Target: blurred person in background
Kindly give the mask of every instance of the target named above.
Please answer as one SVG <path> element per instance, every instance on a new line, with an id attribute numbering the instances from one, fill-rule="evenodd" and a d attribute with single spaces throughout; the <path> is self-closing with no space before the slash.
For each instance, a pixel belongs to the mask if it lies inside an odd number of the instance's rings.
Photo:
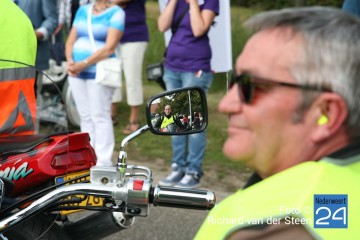
<path id="1" fill-rule="evenodd" d="M 354 15 L 358 17 L 360 17 L 360 1 L 358 0 L 344 0 L 342 7 L 342 11 L 343 9 L 344 11 Z"/>
<path id="2" fill-rule="evenodd" d="M 123 131 L 124 134 L 129 134 L 140 128 L 139 115 L 139 108 L 143 103 L 143 89 L 142 80 L 144 55 L 148 45 L 149 37 L 148 27 L 146 21 L 146 11 L 145 6 L 146 0 L 110 0 L 123 8 L 125 12 L 125 26 L 126 26 L 123 37 L 121 38 L 119 56 L 122 60 L 122 67 L 125 79 L 127 103 L 130 107 L 130 111 L 128 123 Z M 118 122 L 117 115 L 117 103 L 121 101 L 122 97 L 122 88 L 117 88 L 113 96 L 112 112 L 112 116 L 114 124 Z"/>
<path id="3" fill-rule="evenodd" d="M 95 82 L 96 70 L 96 63 L 106 58 L 115 57 L 114 51 L 116 49 L 125 29 L 125 13 L 121 8 L 106 0 L 96 0 L 94 4 L 81 5 L 76 14 L 73 25 L 66 43 L 66 58 L 68 66 L 69 82 L 77 109 L 80 117 L 80 127 L 82 132 L 88 132 L 91 139 L 91 143 L 95 150 L 97 157 L 97 166 L 113 166 L 112 157 L 115 143 L 113 126 L 111 118 L 111 101 L 114 90 L 114 88 L 102 85 Z M 97 50 L 93 50 L 89 35 L 88 22 L 88 17 L 91 17 L 91 22 L 94 40 Z"/>
<path id="4" fill-rule="evenodd" d="M 55 29 L 55 34 L 58 34 L 64 27 L 67 35 L 69 33 L 77 10 L 81 5 L 87 4 L 91 2 L 94 2 L 94 0 L 57 0 L 58 8 L 58 26 L 56 30 Z"/>
<path id="5" fill-rule="evenodd" d="M 178 128 L 181 129 L 185 129 L 184 125 L 182 124 L 180 119 L 174 114 L 172 114 L 172 109 L 170 105 L 166 105 L 164 108 L 164 115 L 158 118 L 156 123 L 154 124 L 154 128 L 155 128 L 162 132 L 176 132 L 177 127 Z"/>
<path id="6" fill-rule="evenodd" d="M 164 32 L 178 25 L 167 48 L 164 65 L 164 74 L 163 79 L 166 86 L 166 90 L 171 90 L 183 87 L 200 86 L 206 93 L 211 86 L 213 79 L 213 75 L 210 64 L 212 53 L 209 41 L 208 33 L 214 19 L 219 13 L 219 0 L 169 0 L 168 3 L 158 19 L 158 28 L 160 32 Z M 206 135 L 205 131 L 200 133 L 184 136 L 172 136 L 172 145 L 173 155 L 171 167 L 173 171 L 167 176 L 158 183 L 163 186 L 170 186 L 190 188 L 198 187 L 203 174 L 202 169 L 202 163 L 205 157 Z"/>
<path id="7" fill-rule="evenodd" d="M 25 13 L 31 21 L 37 38 L 37 51 L 36 62 L 35 66 L 40 70 L 45 70 L 49 68 L 50 50 L 51 40 L 51 36 L 57 28 L 58 24 L 57 4 L 56 0 L 16 0 L 18 5 Z"/>

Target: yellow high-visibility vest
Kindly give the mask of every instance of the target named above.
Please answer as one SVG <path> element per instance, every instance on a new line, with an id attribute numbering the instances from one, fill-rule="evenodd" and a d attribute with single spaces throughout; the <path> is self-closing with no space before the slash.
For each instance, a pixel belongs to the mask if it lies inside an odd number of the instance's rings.
<path id="1" fill-rule="evenodd" d="M 360 181 L 360 162 L 359 155 L 354 158 L 344 160 L 341 165 L 333 164 L 331 159 L 327 158 L 317 162 L 306 162 L 293 167 L 265 179 L 258 183 L 243 190 L 238 191 L 218 204 L 212 209 L 196 236 L 195 239 L 225 239 L 238 230 L 253 225 L 257 223 L 276 224 L 277 219 L 288 219 L 288 224 L 293 224 L 291 217 L 301 219 L 305 228 L 315 239 L 356 239 L 360 237 L 360 230 L 359 226 L 360 220 L 360 191 L 358 185 Z M 314 228 L 314 208 L 315 194 L 345 194 L 348 198 L 346 214 L 348 214 L 347 222 L 348 228 Z M 343 211 L 340 211 L 335 217 L 341 218 Z M 334 216 L 334 212 L 331 212 L 330 219 Z M 326 222 L 327 218 L 320 221 Z M 345 219 L 338 219 L 342 221 Z"/>
<path id="2" fill-rule="evenodd" d="M 36 55 L 37 42 L 34 30 L 29 19 L 23 11 L 11 1 L 0 1 L 0 80 L 0 138 L 8 135 L 27 134 L 33 134 L 35 127 L 36 106 L 35 93 L 35 88 L 36 71 L 34 67 Z"/>
<path id="3" fill-rule="evenodd" d="M 165 116 L 164 116 L 160 127 L 161 129 L 165 128 L 169 125 L 173 123 L 174 123 L 174 116 L 172 115 L 168 118 Z"/>

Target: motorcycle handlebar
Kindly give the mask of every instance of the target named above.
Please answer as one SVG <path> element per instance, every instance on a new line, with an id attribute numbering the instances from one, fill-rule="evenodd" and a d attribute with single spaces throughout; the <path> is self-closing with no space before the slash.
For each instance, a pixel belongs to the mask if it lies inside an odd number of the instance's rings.
<path id="1" fill-rule="evenodd" d="M 158 185 L 153 188 L 151 188 L 149 202 L 155 206 L 159 206 L 179 208 L 193 209 L 202 210 L 209 210 L 214 207 L 216 202 L 216 198 L 215 193 L 203 190 L 186 189 L 170 187 L 163 187 Z"/>
<path id="2" fill-rule="evenodd" d="M 114 198 L 124 201 L 128 196 L 128 189 L 125 187 L 118 188 L 97 184 L 96 185 L 92 184 L 80 183 L 59 188 L 49 193 L 38 199 L 23 209 L 3 219 L 0 219 L 0 232 L 34 215 L 38 212 L 45 210 L 49 206 L 67 196 L 71 196 L 77 194 L 92 195 L 107 198 Z M 179 188 L 154 186 L 150 188 L 147 196 L 149 196 L 149 203 L 151 203 L 155 206 L 159 206 L 203 210 L 208 210 L 215 206 L 216 200 L 215 193 L 202 190 L 183 189 Z"/>

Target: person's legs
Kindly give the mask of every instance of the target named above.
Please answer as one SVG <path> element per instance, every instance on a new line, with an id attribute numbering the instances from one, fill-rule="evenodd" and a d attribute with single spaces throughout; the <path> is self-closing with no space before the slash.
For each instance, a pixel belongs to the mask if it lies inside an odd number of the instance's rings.
<path id="1" fill-rule="evenodd" d="M 185 173 L 186 167 L 186 136 L 171 136 L 172 144 L 173 155 L 172 162 L 172 172 L 169 176 L 162 180 L 161 180 L 159 184 L 165 186 L 171 186 L 175 184 L 181 180 Z M 166 86 L 166 90 L 171 90 L 182 87 L 181 77 L 181 73 L 172 71 L 168 69 L 165 69 L 163 78 Z"/>
<path id="2" fill-rule="evenodd" d="M 187 165 L 186 174 L 196 174 L 199 179 L 202 175 L 202 163 L 205 155 L 206 139 L 206 134 L 204 130 L 203 132 L 189 135 L 189 143 L 188 148 L 189 150 L 187 158 Z"/>
<path id="3" fill-rule="evenodd" d="M 202 175 L 202 163 L 204 159 L 205 154 L 206 142 L 206 135 L 205 131 L 197 134 L 192 134 L 188 136 L 188 153 L 186 159 L 186 163 L 187 167 L 185 176 L 175 187 L 187 187 L 191 188 L 199 186 L 199 181 Z M 212 83 L 213 79 L 213 74 L 210 72 L 204 72 L 199 76 L 195 73 L 187 72 L 182 74 L 182 78 L 184 87 L 196 86 L 200 87 L 207 93 Z"/>
<path id="4" fill-rule="evenodd" d="M 114 125 L 116 125 L 118 123 L 117 110 L 117 105 L 122 99 L 122 88 L 115 88 L 112 96 L 111 111 L 111 116 L 113 124 Z"/>
<path id="5" fill-rule="evenodd" d="M 185 172 L 186 170 L 187 165 L 186 160 L 186 154 L 187 154 L 186 150 L 187 136 L 173 136 L 171 137 L 172 143 L 173 156 L 172 163 L 172 170 L 175 171 L 180 171 Z"/>
<path id="6" fill-rule="evenodd" d="M 117 111 L 117 102 L 112 102 L 111 105 L 111 115 L 112 121 L 114 126 L 118 124 Z"/>
<path id="7" fill-rule="evenodd" d="M 149 42 L 133 42 L 131 43 L 127 43 L 121 44 L 120 50 L 123 63 L 123 69 L 125 78 L 127 98 L 127 102 L 130 107 L 129 123 L 123 132 L 123 133 L 128 134 L 140 128 L 139 119 L 139 106 L 143 104 L 144 99 L 143 95 L 142 76 L 142 71 L 144 56 Z"/>
<path id="8" fill-rule="evenodd" d="M 175 171 L 180 171 L 185 172 L 186 168 L 186 143 L 187 141 L 186 136 L 171 136 L 172 142 L 173 157 L 172 162 L 172 170 Z M 168 90 L 172 90 L 174 89 L 183 87 L 183 85 L 181 79 L 181 73 L 172 71 L 168 69 L 165 69 L 164 76 L 163 76 L 167 91 Z"/>
<path id="9" fill-rule="evenodd" d="M 117 110 L 117 104 L 122 101 L 123 96 L 122 91 L 122 87 L 120 87 L 114 89 L 114 92 L 112 96 L 111 109 L 111 116 L 113 124 L 114 125 L 116 125 L 118 123 Z M 118 45 L 118 46 L 115 51 L 116 56 L 120 59 L 122 59 L 121 52 L 121 45 Z M 122 86 L 122 78 L 120 78 L 120 85 Z M 121 64 L 120 68 L 123 70 L 123 64 Z"/>
<path id="10" fill-rule="evenodd" d="M 113 126 L 111 118 L 111 100 L 114 88 L 104 86 L 99 84 L 94 81 L 88 81 L 87 88 L 90 96 L 89 100 L 91 107 L 91 116 L 95 129 L 95 143 L 94 147 L 97 157 L 97 166 L 113 166 L 112 158 L 114 149 L 114 135 Z"/>
<path id="11" fill-rule="evenodd" d="M 181 80 L 181 72 L 177 72 L 170 70 L 166 68 L 164 70 L 164 74 L 163 79 L 167 90 L 172 90 L 174 89 L 183 87 L 183 84 Z"/>
<path id="12" fill-rule="evenodd" d="M 203 89 L 205 91 L 206 95 L 213 81 L 213 73 L 211 72 L 202 72 L 199 77 L 198 74 L 195 72 L 185 72 L 181 74 L 182 87 L 186 87 L 197 86 Z"/>
<path id="13" fill-rule="evenodd" d="M 94 79 L 88 80 L 70 77 L 68 77 L 69 82 L 77 109 L 80 117 L 80 127 L 82 132 L 88 132 L 90 136 L 90 141 L 95 150 L 97 157 L 97 165 L 104 166 L 113 166 L 112 159 L 114 144 L 114 135 L 110 111 L 111 99 L 114 89 L 97 84 Z"/>
<path id="14" fill-rule="evenodd" d="M 130 110 L 129 121 L 131 123 L 139 123 L 139 106 L 130 106 Z"/>
<path id="15" fill-rule="evenodd" d="M 80 130 L 83 132 L 88 132 L 90 137 L 91 145 L 94 146 L 95 142 L 95 132 L 93 123 L 91 117 L 91 106 L 89 100 L 89 94 L 87 90 L 87 82 L 92 80 L 86 80 L 69 76 L 68 79 L 69 85 L 72 90 L 72 94 L 80 119 Z"/>

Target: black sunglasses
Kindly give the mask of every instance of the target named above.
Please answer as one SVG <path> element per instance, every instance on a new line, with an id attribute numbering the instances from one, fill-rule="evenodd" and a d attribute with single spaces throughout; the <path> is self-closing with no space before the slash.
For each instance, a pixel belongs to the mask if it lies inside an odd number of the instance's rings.
<path id="1" fill-rule="evenodd" d="M 331 92 L 333 91 L 329 88 L 321 87 L 317 86 L 305 85 L 289 83 L 270 80 L 267 80 L 247 74 L 242 74 L 237 76 L 233 75 L 229 85 L 229 89 L 233 87 L 234 84 L 237 84 L 241 100 L 248 104 L 252 102 L 255 90 L 258 85 L 267 86 L 281 86 L 300 89 L 304 90 L 308 90 L 324 92 Z"/>

